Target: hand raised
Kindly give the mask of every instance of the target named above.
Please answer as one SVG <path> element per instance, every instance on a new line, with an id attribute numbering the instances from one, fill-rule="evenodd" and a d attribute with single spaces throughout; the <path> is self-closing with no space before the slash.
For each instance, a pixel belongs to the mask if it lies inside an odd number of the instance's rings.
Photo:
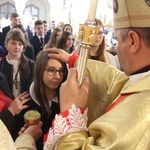
<path id="1" fill-rule="evenodd" d="M 54 53 L 50 53 L 48 56 L 51 58 L 59 59 L 59 60 L 63 62 L 68 63 L 70 58 L 70 54 L 69 54 L 63 50 L 61 49 L 53 48 L 50 48 L 46 49 L 43 51 L 52 52 Z"/>
<path id="2" fill-rule="evenodd" d="M 74 104 L 78 107 L 82 107 L 82 109 L 85 105 L 87 101 L 89 90 L 89 85 L 88 78 L 84 78 L 83 82 L 80 86 L 77 80 L 77 70 L 74 68 L 73 68 L 69 70 L 69 73 L 66 81 L 61 85 L 60 92 L 60 106 L 61 112 L 66 110 L 70 109 L 72 104 Z"/>

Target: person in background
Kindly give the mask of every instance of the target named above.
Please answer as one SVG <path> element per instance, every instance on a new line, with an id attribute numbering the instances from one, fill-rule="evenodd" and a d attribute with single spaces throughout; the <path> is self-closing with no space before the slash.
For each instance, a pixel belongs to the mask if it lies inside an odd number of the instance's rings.
<path id="1" fill-rule="evenodd" d="M 33 149 L 31 150 L 36 150 L 36 145 L 35 141 L 37 141 L 39 139 L 42 134 L 41 125 L 42 127 L 42 122 L 39 122 L 38 124 L 30 126 L 27 128 L 23 127 L 25 128 L 22 129 L 23 131 L 24 132 L 20 131 L 20 134 L 15 141 L 15 143 L 13 140 L 8 130 L 1 120 L 0 121 L 0 130 L 1 128 L 0 133 L 1 137 L 0 144 L 0 149 L 13 150 L 18 150 L 22 149 L 22 150 L 24 149 L 29 150 Z"/>
<path id="2" fill-rule="evenodd" d="M 74 37 L 71 32 L 65 31 L 62 33 L 57 45 L 57 48 L 63 49 L 65 51 L 70 54 L 71 53 L 74 51 Z"/>
<path id="3" fill-rule="evenodd" d="M 44 34 L 47 34 L 48 30 L 49 26 L 48 28 L 48 24 L 46 20 L 43 20 L 44 26 Z"/>
<path id="4" fill-rule="evenodd" d="M 59 22 L 57 27 L 61 29 L 63 32 L 64 22 Z"/>
<path id="5" fill-rule="evenodd" d="M 30 87 L 30 94 L 33 100 L 32 102 L 34 102 L 30 105 L 30 109 L 34 109 L 38 111 L 41 115 L 41 120 L 43 123 L 42 130 L 44 135 L 48 130 L 50 128 L 52 124 L 52 120 L 53 120 L 55 115 L 60 112 L 59 109 L 59 89 L 62 83 L 66 80 L 67 76 L 67 69 L 66 64 L 56 59 L 52 59 L 48 57 L 48 52 L 42 51 L 41 50 L 37 56 L 37 58 L 35 64 L 34 77 L 33 82 Z M 37 142 L 37 149 L 40 150 L 43 148 L 43 135 Z"/>
<path id="6" fill-rule="evenodd" d="M 125 74 L 117 69 L 105 63 L 98 61 L 87 60 L 86 76 L 90 79 L 84 78 L 83 82 L 80 86 L 77 81 L 77 72 L 75 68 L 70 70 L 69 75 L 65 83 L 63 83 L 60 89 L 60 109 L 61 113 L 55 117 L 54 126 L 50 129 L 48 138 L 45 144 L 44 150 L 51 149 L 82 149 L 95 150 L 99 149 L 106 150 L 148 150 L 150 145 L 150 141 L 148 137 L 150 136 L 149 128 L 150 126 L 150 76 L 150 42 L 148 37 L 150 37 L 150 20 L 146 18 L 150 16 L 150 3 L 142 0 L 114 0 L 113 10 L 114 14 L 114 22 L 115 36 L 117 41 L 116 50 L 119 60 L 119 62 L 125 73 Z M 101 103 L 105 108 L 104 114 L 94 121 L 87 127 L 87 110 L 83 110 L 87 101 L 88 94 L 91 90 L 95 92 L 104 100 Z M 60 54 L 65 52 L 63 51 L 57 50 L 57 58 L 64 58 Z M 113 96 L 114 101 L 108 105 L 104 105 L 108 102 L 108 96 L 111 100 Z M 72 62 L 73 56 L 67 58 L 67 61 Z M 50 54 L 49 57 L 54 58 L 54 54 Z M 95 105 L 94 112 L 98 105 Z M 93 96 L 93 102 L 96 97 Z M 63 130 L 62 127 L 62 121 L 63 123 Z M 100 99 L 96 100 L 100 101 Z"/>
<path id="7" fill-rule="evenodd" d="M 69 24 L 64 24 L 63 29 L 63 31 L 67 31 L 73 33 L 73 29 L 71 25 Z"/>
<path id="8" fill-rule="evenodd" d="M 24 48 L 25 50 L 26 43 L 25 38 L 22 32 L 14 30 L 10 30 L 6 37 L 5 43 L 5 47 L 7 48 L 8 53 L 6 57 L 4 57 L 0 63 L 0 68 L 1 72 L 5 75 L 8 81 L 10 89 L 15 97 L 19 95 L 21 93 L 25 91 L 28 91 L 33 78 L 34 62 L 26 57 L 25 56 L 23 53 Z"/>
<path id="9" fill-rule="evenodd" d="M 104 32 L 104 26 L 102 22 L 98 19 L 95 19 L 96 26 L 100 27 L 99 28 L 97 39 L 95 44 L 91 45 L 91 49 L 90 47 L 89 52 L 88 59 L 91 59 L 99 61 L 105 62 L 119 69 L 117 61 L 114 56 L 105 50 L 106 48 L 106 42 Z M 76 49 L 74 52 L 78 54 L 79 56 L 80 54 L 80 48 L 78 45 Z"/>
<path id="10" fill-rule="evenodd" d="M 14 30 L 12 30 L 8 32 L 5 40 L 5 47 L 6 47 L 8 51 L 8 55 L 5 56 L 0 63 L 0 70 L 6 77 L 8 81 L 9 86 L 11 91 L 15 98 L 16 97 L 25 91 L 29 91 L 30 84 L 31 84 L 33 79 L 34 61 L 31 61 L 33 60 L 27 58 L 23 53 L 23 51 L 25 48 L 25 38 L 22 32 Z M 13 130 L 12 135 L 14 139 L 17 137 L 19 129 L 20 129 L 22 125 L 23 127 L 24 121 L 23 117 L 24 113 L 29 109 L 25 109 L 19 114 L 15 116 L 16 122 L 13 128 Z"/>
<path id="11" fill-rule="evenodd" d="M 50 29 L 49 29 L 47 33 L 50 37 L 52 33 L 56 27 L 56 22 L 55 21 L 51 21 Z"/>
<path id="12" fill-rule="evenodd" d="M 20 24 L 16 24 L 12 29 L 12 30 L 16 30 L 20 31 L 24 34 L 26 42 L 25 40 L 26 44 L 26 46 L 24 51 L 22 52 L 26 55 L 25 56 L 32 60 L 34 60 L 34 51 L 33 47 L 30 43 L 29 40 L 28 35 L 25 30 L 23 26 Z"/>
<path id="13" fill-rule="evenodd" d="M 49 48 L 51 48 L 56 47 L 59 40 L 61 36 L 62 32 L 60 28 L 55 28 L 52 34 L 51 35 L 51 36 L 48 42 L 44 47 L 44 49 Z"/>
<path id="14" fill-rule="evenodd" d="M 35 60 L 37 55 L 39 51 L 43 50 L 44 46 L 48 41 L 49 39 L 49 37 L 46 33 L 44 36 L 44 24 L 42 20 L 39 20 L 35 21 L 35 30 L 36 34 L 31 38 L 30 39 L 30 43 L 33 47 L 34 49 L 34 53 L 35 59 L 33 60 Z"/>
<path id="15" fill-rule="evenodd" d="M 29 40 L 33 35 L 33 33 L 29 24 L 28 26 L 27 24 L 26 30 Z"/>
<path id="16" fill-rule="evenodd" d="M 10 25 L 6 26 L 7 27 L 2 28 L 2 37 L 3 35 L 2 42 L 3 40 L 2 45 L 4 49 L 5 44 L 5 40 L 7 33 L 11 30 L 14 25 L 19 24 L 20 20 L 19 15 L 18 13 L 11 13 L 10 16 L 10 23 L 11 21 Z"/>

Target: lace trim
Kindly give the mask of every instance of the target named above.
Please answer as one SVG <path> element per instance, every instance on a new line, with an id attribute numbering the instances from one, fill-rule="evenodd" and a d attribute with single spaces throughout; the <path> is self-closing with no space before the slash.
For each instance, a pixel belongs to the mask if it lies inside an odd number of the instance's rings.
<path id="1" fill-rule="evenodd" d="M 57 141 L 63 136 L 67 134 L 79 131 L 88 131 L 87 126 L 87 108 L 82 115 L 80 108 L 78 108 L 73 104 L 71 108 L 71 109 L 68 110 L 68 116 L 66 117 L 62 117 L 61 115 L 57 115 L 55 116 L 54 127 L 52 128 L 50 128 L 47 140 L 45 143 L 44 148 L 44 150 L 48 150 L 53 149 Z"/>

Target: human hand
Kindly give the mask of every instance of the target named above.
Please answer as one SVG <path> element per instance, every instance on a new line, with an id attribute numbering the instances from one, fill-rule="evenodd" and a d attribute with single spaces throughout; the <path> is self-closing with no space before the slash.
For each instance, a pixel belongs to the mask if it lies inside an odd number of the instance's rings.
<path id="1" fill-rule="evenodd" d="M 74 104 L 78 107 L 82 107 L 82 109 L 85 105 L 87 101 L 89 89 L 89 85 L 88 78 L 84 78 L 83 83 L 80 85 L 77 80 L 77 70 L 75 68 L 71 68 L 69 71 L 69 73 L 66 81 L 61 85 L 60 90 L 60 108 L 61 112 L 62 112 L 71 108 L 71 105 Z"/>
<path id="2" fill-rule="evenodd" d="M 31 100 L 29 93 L 25 92 L 21 94 L 16 98 L 12 101 L 8 108 L 8 109 L 13 115 L 14 116 L 18 114 L 24 109 L 28 108 L 29 106 L 28 105 L 24 105 L 25 103 Z"/>
<path id="3" fill-rule="evenodd" d="M 26 124 L 25 123 L 24 128 L 23 126 L 19 132 L 19 135 L 26 134 L 30 134 L 35 140 L 36 141 L 41 137 L 43 133 L 41 128 L 43 124 L 41 121 L 37 124 L 29 126 Z"/>
<path id="4" fill-rule="evenodd" d="M 69 54 L 63 50 L 62 49 L 52 48 L 47 48 L 49 49 L 44 49 L 44 51 L 51 52 L 55 52 L 53 53 L 48 54 L 48 57 L 52 58 L 57 59 L 63 62 L 68 63 L 70 58 L 70 54 Z"/>

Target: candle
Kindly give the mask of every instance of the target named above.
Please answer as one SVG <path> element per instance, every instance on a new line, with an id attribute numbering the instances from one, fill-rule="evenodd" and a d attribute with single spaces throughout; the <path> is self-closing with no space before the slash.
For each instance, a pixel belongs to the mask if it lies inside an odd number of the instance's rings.
<path id="1" fill-rule="evenodd" d="M 95 16 L 97 7 L 98 0 L 91 0 L 90 9 L 89 10 L 88 19 L 86 20 L 93 21 L 95 20 Z"/>

